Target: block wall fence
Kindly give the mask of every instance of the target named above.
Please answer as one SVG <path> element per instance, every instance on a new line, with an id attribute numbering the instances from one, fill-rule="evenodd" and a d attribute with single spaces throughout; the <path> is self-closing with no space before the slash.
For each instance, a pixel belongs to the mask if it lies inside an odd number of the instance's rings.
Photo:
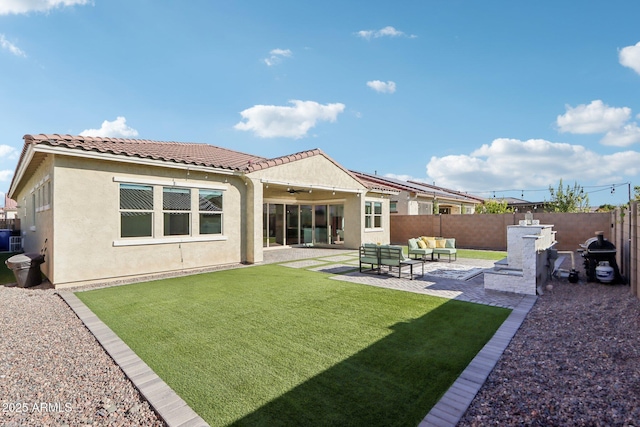
<path id="1" fill-rule="evenodd" d="M 535 213 L 533 217 L 542 224 L 553 225 L 557 242 L 556 249 L 564 251 L 576 251 L 588 239 L 595 236 L 595 231 L 604 231 L 604 237 L 616 245 L 617 253 L 617 261 L 623 275 L 627 278 L 631 292 L 640 299 L 640 286 L 638 282 L 638 264 L 640 260 L 640 231 L 638 202 L 632 202 L 629 209 L 619 209 L 604 213 Z M 507 226 L 516 225 L 526 217 L 524 213 L 510 214 L 435 215 L 392 215 L 390 225 L 390 243 L 406 245 L 409 238 L 420 236 L 452 237 L 456 239 L 456 246 L 460 248 L 505 251 L 507 246 Z M 582 269 L 582 259 L 576 255 L 576 268 Z"/>
<path id="2" fill-rule="evenodd" d="M 483 214 L 461 215 L 392 215 L 390 235 L 391 243 L 406 245 L 409 238 L 420 236 L 431 236 L 452 237 L 456 239 L 456 246 L 460 248 L 504 251 L 507 247 L 507 226 L 516 225 L 525 218 L 524 212 L 514 214 Z M 612 241 L 614 230 L 613 213 L 538 213 L 533 216 L 535 220 L 539 220 L 540 224 L 551 225 L 556 232 L 557 250 L 575 250 L 588 239 L 595 236 L 595 231 L 603 231 L 606 238 Z"/>

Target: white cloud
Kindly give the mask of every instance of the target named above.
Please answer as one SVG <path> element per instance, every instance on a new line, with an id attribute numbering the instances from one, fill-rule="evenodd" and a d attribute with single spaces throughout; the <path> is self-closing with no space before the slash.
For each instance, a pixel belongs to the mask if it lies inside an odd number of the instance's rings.
<path id="1" fill-rule="evenodd" d="M 267 66 L 272 66 L 277 64 L 281 62 L 283 58 L 291 57 L 293 52 L 289 49 L 274 49 L 269 52 L 270 56 L 264 60 Z"/>
<path id="2" fill-rule="evenodd" d="M 5 159 L 16 159 L 18 155 L 18 150 L 15 148 L 11 146 L 7 145 L 0 145 L 0 158 Z"/>
<path id="3" fill-rule="evenodd" d="M 556 143 L 538 139 L 523 141 L 515 139 L 500 138 L 493 141 L 490 145 L 486 144 L 468 155 L 455 155 L 440 157 L 432 157 L 426 167 L 428 176 L 440 186 L 457 190 L 470 192 L 495 189 L 516 189 L 547 188 L 557 184 L 561 178 L 565 181 L 611 183 L 621 179 L 621 175 L 634 176 L 640 172 L 640 153 L 635 151 L 620 152 L 609 155 L 603 155 L 589 150 L 582 146 L 563 143 Z"/>
<path id="4" fill-rule="evenodd" d="M 636 143 L 640 143 L 640 127 L 638 127 L 637 123 L 633 122 L 624 126 L 621 128 L 607 132 L 601 141 L 602 144 L 610 146 L 626 147 Z"/>
<path id="5" fill-rule="evenodd" d="M 418 36 L 412 35 L 407 35 L 403 32 L 398 30 L 391 26 L 387 26 L 379 30 L 362 30 L 357 32 L 356 35 L 364 39 L 369 40 L 372 38 L 389 37 L 396 37 L 405 36 L 411 38 L 415 38 Z"/>
<path id="6" fill-rule="evenodd" d="M 345 105 L 341 103 L 336 103 L 323 105 L 313 101 L 292 100 L 288 102 L 294 106 L 256 105 L 239 113 L 244 120 L 234 125 L 235 130 L 251 131 L 256 135 L 263 138 L 285 137 L 298 139 L 306 136 L 309 129 L 315 127 L 317 121 L 323 121 L 336 122 L 338 114 L 344 111 Z"/>
<path id="7" fill-rule="evenodd" d="M 577 134 L 584 134 L 603 133 L 621 128 L 624 124 L 631 116 L 631 109 L 624 107 L 619 108 L 611 107 L 605 104 L 600 100 L 594 100 L 589 105 L 581 104 L 574 108 L 568 105 L 566 105 L 566 114 L 557 116 L 557 124 L 560 132 L 567 132 Z"/>
<path id="8" fill-rule="evenodd" d="M 124 138 L 130 138 L 138 136 L 138 131 L 126 125 L 126 117 L 118 116 L 115 120 L 110 122 L 106 120 L 104 120 L 100 129 L 87 129 L 81 132 L 80 135 L 85 136 L 117 137 Z"/>
<path id="9" fill-rule="evenodd" d="M 11 180 L 13 176 L 13 170 L 0 170 L 0 182 L 6 182 Z"/>
<path id="10" fill-rule="evenodd" d="M 633 70 L 640 75 L 640 41 L 636 45 L 630 46 L 625 47 L 619 50 L 619 60 L 620 64 Z"/>
<path id="11" fill-rule="evenodd" d="M 0 47 L 3 49 L 7 50 L 14 55 L 22 57 L 27 57 L 26 53 L 19 48 L 14 44 L 7 40 L 4 34 L 0 34 Z"/>
<path id="12" fill-rule="evenodd" d="M 2 0 L 0 3 L 0 15 L 17 14 L 25 14 L 31 12 L 46 12 L 54 8 L 89 4 L 91 0 Z"/>
<path id="13" fill-rule="evenodd" d="M 378 92 L 383 93 L 394 93 L 396 90 L 396 83 L 392 81 L 385 82 L 378 80 L 368 81 L 367 86 Z"/>

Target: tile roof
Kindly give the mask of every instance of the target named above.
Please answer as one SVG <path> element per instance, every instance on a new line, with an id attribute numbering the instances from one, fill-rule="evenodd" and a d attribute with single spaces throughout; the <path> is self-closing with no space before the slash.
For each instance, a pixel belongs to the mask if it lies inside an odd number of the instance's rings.
<path id="1" fill-rule="evenodd" d="M 356 176 L 329 157 L 319 149 L 314 149 L 274 158 L 267 158 L 248 154 L 212 145 L 197 143 L 171 142 L 135 139 L 82 136 L 76 136 L 64 134 L 40 134 L 34 135 L 28 134 L 23 137 L 25 143 L 18 164 L 22 164 L 29 146 L 37 145 L 45 145 L 53 147 L 62 147 L 66 149 L 110 154 L 120 156 L 155 160 L 223 169 L 227 169 L 245 173 L 249 173 L 265 169 L 303 159 L 321 155 L 358 181 L 362 183 Z"/>
<path id="2" fill-rule="evenodd" d="M 266 158 L 206 144 L 196 143 L 170 142 L 134 139 L 64 135 L 56 134 L 40 134 L 38 135 L 24 135 L 25 151 L 28 144 L 37 144 L 103 153 L 186 164 L 234 170 L 245 170 L 249 164 L 265 162 Z"/>
<path id="3" fill-rule="evenodd" d="M 12 210 L 13 210 L 17 209 L 17 203 L 15 200 L 11 199 L 5 194 L 4 199 L 4 208 L 7 210 L 11 209 Z"/>
<path id="4" fill-rule="evenodd" d="M 369 185 L 386 186 L 398 190 L 408 191 L 427 196 L 436 196 L 440 198 L 453 199 L 477 203 L 481 203 L 482 199 L 460 192 L 424 183 L 420 183 L 412 181 L 405 181 L 394 178 L 368 174 L 361 172 L 351 171 L 361 180 L 370 183 Z"/>

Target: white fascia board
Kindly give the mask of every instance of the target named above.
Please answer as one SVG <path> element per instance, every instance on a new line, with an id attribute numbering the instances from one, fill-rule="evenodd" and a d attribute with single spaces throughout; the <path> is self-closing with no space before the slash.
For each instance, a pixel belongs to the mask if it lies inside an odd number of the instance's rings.
<path id="1" fill-rule="evenodd" d="M 9 189 L 7 196 L 11 199 L 15 200 L 13 198 L 16 187 L 23 177 L 27 167 L 30 163 L 33 157 L 35 151 L 34 150 L 33 145 L 29 145 L 21 163 L 17 166 L 16 173 L 12 181 L 13 185 Z"/>

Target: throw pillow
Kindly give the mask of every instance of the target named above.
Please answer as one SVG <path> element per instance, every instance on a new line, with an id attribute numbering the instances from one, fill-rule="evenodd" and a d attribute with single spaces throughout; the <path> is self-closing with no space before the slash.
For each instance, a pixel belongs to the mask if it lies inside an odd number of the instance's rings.
<path id="1" fill-rule="evenodd" d="M 445 243 L 447 242 L 443 239 L 437 239 L 436 241 L 435 239 L 436 247 L 437 248 L 445 248 Z"/>
<path id="2" fill-rule="evenodd" d="M 427 244 L 422 240 L 418 240 L 418 244 L 419 248 L 424 249 L 428 248 L 427 247 Z"/>

